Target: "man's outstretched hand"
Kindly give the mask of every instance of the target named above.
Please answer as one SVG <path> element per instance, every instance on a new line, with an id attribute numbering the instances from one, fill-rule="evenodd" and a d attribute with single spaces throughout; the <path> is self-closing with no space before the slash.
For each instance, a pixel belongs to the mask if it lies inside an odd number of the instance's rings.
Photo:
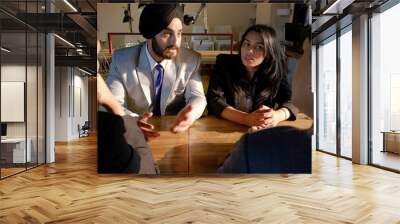
<path id="1" fill-rule="evenodd" d="M 177 116 L 170 130 L 172 131 L 170 132 L 177 133 L 182 132 L 186 130 L 192 125 L 195 120 L 193 112 L 193 107 L 190 105 L 188 105 L 180 111 Z"/>
<path id="2" fill-rule="evenodd" d="M 145 112 L 147 113 L 144 113 L 140 120 L 138 120 L 137 124 L 142 131 L 147 141 L 149 138 L 153 138 L 161 136 L 160 135 L 155 129 L 154 125 L 148 123 L 148 119 L 154 115 L 150 112 Z"/>

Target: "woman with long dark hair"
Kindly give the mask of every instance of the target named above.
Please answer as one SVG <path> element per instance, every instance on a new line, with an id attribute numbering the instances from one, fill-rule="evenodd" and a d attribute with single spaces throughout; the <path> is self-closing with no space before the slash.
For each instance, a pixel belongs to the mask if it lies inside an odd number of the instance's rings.
<path id="1" fill-rule="evenodd" d="M 273 28 L 263 25 L 255 25 L 248 28 L 243 35 L 240 44 L 240 51 L 238 55 L 218 55 L 215 68 L 212 76 L 210 80 L 207 96 L 209 114 L 213 114 L 228 120 L 252 127 L 252 129 L 259 129 L 272 127 L 277 125 L 280 121 L 287 120 L 295 120 L 298 110 L 291 102 L 291 89 L 287 80 L 287 70 L 286 57 L 281 46 L 276 37 L 276 33 Z"/>

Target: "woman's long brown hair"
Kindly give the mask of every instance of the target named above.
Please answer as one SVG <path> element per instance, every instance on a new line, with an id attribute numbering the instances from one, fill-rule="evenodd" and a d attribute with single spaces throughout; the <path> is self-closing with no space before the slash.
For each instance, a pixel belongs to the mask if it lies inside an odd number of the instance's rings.
<path id="1" fill-rule="evenodd" d="M 277 39 L 275 30 L 271 27 L 265 25 L 261 25 L 257 24 L 249 27 L 244 33 L 241 38 L 240 47 L 242 47 L 244 41 L 246 36 L 249 32 L 254 32 L 258 33 L 261 37 L 263 41 L 264 45 L 265 59 L 260 65 L 258 69 L 255 74 L 257 78 L 256 94 L 258 95 L 258 102 L 254 102 L 257 107 L 269 96 L 275 97 L 278 91 L 279 86 L 282 79 L 286 78 L 287 72 L 287 64 L 285 55 L 282 47 Z M 240 50 L 239 53 L 240 56 Z"/>

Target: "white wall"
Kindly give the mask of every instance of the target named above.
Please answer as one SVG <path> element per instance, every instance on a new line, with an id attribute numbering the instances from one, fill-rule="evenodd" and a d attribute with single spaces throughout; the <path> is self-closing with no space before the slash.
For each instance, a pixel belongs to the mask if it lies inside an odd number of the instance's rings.
<path id="1" fill-rule="evenodd" d="M 261 24 L 267 24 L 267 25 L 271 24 L 271 4 L 266 4 L 258 3 L 256 9 L 256 23 Z"/>
<path id="2" fill-rule="evenodd" d="M 256 8 L 256 4 L 252 3 L 238 4 L 214 3 L 207 3 L 207 8 L 208 22 L 211 32 L 216 25 L 233 25 L 234 38 L 237 39 L 239 33 L 245 30 L 250 24 L 251 19 L 255 19 Z M 127 8 L 127 4 L 121 3 L 97 3 L 98 17 L 98 39 L 102 41 L 107 41 L 107 33 L 112 32 L 129 32 L 129 28 L 128 23 L 123 23 L 122 21 L 124 13 L 124 9 Z M 133 20 L 133 32 L 138 32 L 139 17 L 142 9 L 138 9 L 138 3 L 131 3 L 131 13 Z M 185 14 L 196 14 L 201 4 L 199 3 L 185 3 Z M 204 25 L 204 11 L 203 10 L 195 25 Z M 184 26 L 184 32 L 191 32 L 192 28 L 191 26 Z M 230 12 L 228 13 L 220 13 L 222 12 Z"/>
<path id="3" fill-rule="evenodd" d="M 55 128 L 55 141 L 68 141 L 68 125 L 67 123 L 69 115 L 69 110 L 68 112 L 69 104 L 68 102 L 69 98 L 68 91 L 69 93 L 69 71 L 68 67 L 56 67 L 55 70 Z"/>
<path id="4" fill-rule="evenodd" d="M 285 35 L 284 37 L 285 31 L 284 33 L 285 23 L 290 23 L 292 19 L 293 9 L 294 8 L 293 4 L 281 3 L 276 3 L 272 4 L 266 3 L 258 3 L 257 5 L 256 16 L 256 23 L 259 24 L 264 24 L 272 27 L 276 30 L 278 39 L 280 40 L 284 40 Z M 289 9 L 289 15 L 278 15 L 277 11 L 279 10 L 277 9 Z"/>
<path id="5" fill-rule="evenodd" d="M 129 23 L 124 23 L 122 22 L 124 15 L 124 10 L 127 9 L 127 3 L 97 3 L 97 31 L 98 29 L 97 38 L 103 42 L 107 42 L 107 44 L 101 46 L 104 49 L 108 49 L 108 33 L 113 32 L 121 32 L 125 33 L 130 32 Z M 143 40 L 143 36 L 113 36 L 112 39 L 113 49 L 124 47 L 126 42 L 135 42 L 138 40 Z M 132 25 L 133 32 L 138 32 L 139 18 L 142 8 L 139 11 L 138 7 L 138 3 L 130 3 L 131 7 L 131 17 L 133 18 Z"/>
<path id="6" fill-rule="evenodd" d="M 231 25 L 234 36 L 235 41 L 239 40 L 239 34 L 247 29 L 251 24 L 252 20 L 255 20 L 256 8 L 256 3 L 234 3 L 236 4 L 228 3 L 206 3 L 207 16 L 207 20 L 209 32 L 214 32 L 214 28 L 217 26 L 226 25 Z M 189 4 L 185 4 L 185 14 L 195 15 L 199 8 L 201 4 L 199 3 L 191 3 Z M 204 9 L 200 16 L 197 20 L 195 25 L 204 25 Z M 184 32 L 192 32 L 192 25 L 190 26 L 184 26 Z"/>
<path id="7" fill-rule="evenodd" d="M 24 63 L 24 65 L 16 64 L 3 64 L 1 67 L 1 81 L 11 81 L 26 82 L 25 78 L 26 74 L 26 68 Z M 10 137 L 25 137 L 25 122 L 7 122 L 7 136 Z M 33 68 L 28 66 L 27 70 L 33 70 L 31 69 Z M 7 110 L 7 108 L 1 108 L 1 110 Z"/>
<path id="8" fill-rule="evenodd" d="M 122 22 L 124 15 L 124 11 L 127 7 L 127 3 L 97 3 L 97 27 L 98 33 L 97 38 L 102 41 L 107 41 L 107 33 L 112 32 L 130 32 L 128 23 L 124 23 Z M 130 3 L 131 7 L 131 13 L 133 20 L 132 26 L 134 32 L 138 32 L 139 17 L 141 9 L 140 8 L 140 12 L 138 8 L 138 3 Z"/>
<path id="9" fill-rule="evenodd" d="M 55 114 L 56 126 L 55 141 L 70 141 L 79 137 L 78 128 L 78 124 L 82 126 L 88 119 L 88 78 L 83 76 L 83 73 L 75 68 L 69 67 L 56 67 L 56 76 L 55 107 Z M 82 110 L 81 114 L 79 109 L 80 105 Z"/>

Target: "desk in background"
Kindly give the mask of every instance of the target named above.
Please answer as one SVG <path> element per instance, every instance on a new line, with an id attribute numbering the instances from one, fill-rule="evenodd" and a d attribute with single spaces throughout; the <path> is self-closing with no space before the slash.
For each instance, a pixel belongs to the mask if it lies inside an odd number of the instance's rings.
<path id="1" fill-rule="evenodd" d="M 220 51 L 202 50 L 198 50 L 200 51 L 196 51 L 201 55 L 202 64 L 215 64 L 216 60 L 216 56 L 220 54 L 229 54 L 232 52 L 228 51 Z M 111 63 L 111 60 L 112 56 L 108 51 L 108 49 L 102 49 L 99 53 L 99 55 L 102 57 L 98 58 L 102 61 L 105 60 Z M 232 54 L 238 54 L 238 52 L 237 51 L 233 51 Z"/>
<path id="2" fill-rule="evenodd" d="M 149 143 L 152 149 L 154 157 L 158 164 L 162 174 L 200 174 L 215 173 L 220 164 L 223 162 L 231 150 L 236 141 L 238 141 L 243 134 L 247 132 L 248 128 L 238 124 L 211 116 L 204 117 L 196 121 L 193 126 L 183 133 L 175 134 L 169 132 L 170 127 L 175 117 L 168 116 L 162 117 L 154 117 L 150 119 L 150 123 L 154 124 L 156 128 L 160 133 L 160 137 L 150 140 Z M 278 126 L 290 126 L 305 130 L 312 130 L 312 120 L 303 114 L 299 114 L 297 121 L 285 121 L 278 124 Z"/>
<path id="3" fill-rule="evenodd" d="M 383 148 L 382 152 L 390 152 L 398 154 L 400 154 L 400 131 L 385 131 L 380 133 L 384 134 L 383 135 Z"/>
<path id="4" fill-rule="evenodd" d="M 7 138 L 5 139 L 1 139 L 1 159 L 6 162 L 3 163 L 8 164 L 25 164 L 25 162 L 31 162 L 31 148 L 32 142 L 30 138 L 27 138 L 26 142 L 24 138 Z M 24 146 L 27 145 L 27 147 Z M 26 152 L 25 150 L 26 147 Z"/>
<path id="5" fill-rule="evenodd" d="M 197 51 L 201 56 L 201 65 L 210 64 L 214 65 L 216 62 L 216 57 L 220 54 L 231 54 L 231 52 L 229 51 L 207 51 L 203 50 L 201 51 Z M 232 54 L 238 54 L 238 52 L 237 51 L 233 51 Z"/>

